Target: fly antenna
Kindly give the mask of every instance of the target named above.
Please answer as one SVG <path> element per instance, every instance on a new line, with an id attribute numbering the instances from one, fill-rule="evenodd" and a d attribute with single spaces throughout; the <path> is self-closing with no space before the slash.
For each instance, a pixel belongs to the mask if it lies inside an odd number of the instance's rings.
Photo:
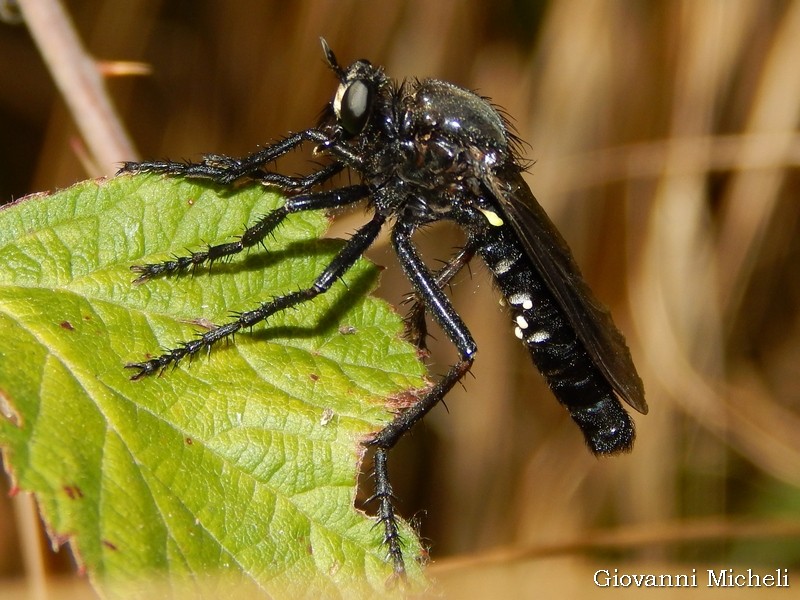
<path id="1" fill-rule="evenodd" d="M 326 61 L 331 69 L 336 73 L 338 77 L 342 80 L 344 79 L 344 70 L 340 67 L 338 63 L 335 55 L 325 39 L 322 37 L 320 37 L 320 42 L 321 42 Z"/>

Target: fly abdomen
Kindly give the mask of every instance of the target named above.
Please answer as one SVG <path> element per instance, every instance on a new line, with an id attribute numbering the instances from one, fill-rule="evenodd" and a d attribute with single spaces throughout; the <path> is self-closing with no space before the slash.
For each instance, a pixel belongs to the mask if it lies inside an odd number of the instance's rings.
<path id="1" fill-rule="evenodd" d="M 612 454 L 631 449 L 635 435 L 633 423 L 617 398 L 610 383 L 595 364 L 563 311 L 509 230 L 504 226 L 490 228 L 481 241 L 479 252 L 493 273 L 498 286 L 509 306 L 514 334 L 528 347 L 534 363 L 559 401 L 568 411 L 583 433 L 589 447 L 595 454 Z"/>

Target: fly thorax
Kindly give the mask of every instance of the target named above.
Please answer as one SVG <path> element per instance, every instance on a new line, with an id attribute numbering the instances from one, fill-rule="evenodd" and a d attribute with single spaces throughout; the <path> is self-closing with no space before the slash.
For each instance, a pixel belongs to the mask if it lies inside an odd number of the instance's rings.
<path id="1" fill-rule="evenodd" d="M 489 102 L 472 92 L 446 82 L 431 79 L 420 82 L 411 100 L 410 112 L 413 116 L 410 124 L 419 131 L 428 130 L 440 131 L 454 139 L 489 150 L 493 148 L 502 150 L 507 144 L 507 136 L 503 120 Z"/>
<path id="2" fill-rule="evenodd" d="M 404 180 L 419 185 L 428 189 L 441 189 L 459 179 L 459 174 L 464 171 L 464 162 L 461 155 L 463 151 L 458 144 L 454 144 L 450 140 L 434 134 L 424 134 L 416 137 L 404 146 L 404 154 L 400 173 Z"/>

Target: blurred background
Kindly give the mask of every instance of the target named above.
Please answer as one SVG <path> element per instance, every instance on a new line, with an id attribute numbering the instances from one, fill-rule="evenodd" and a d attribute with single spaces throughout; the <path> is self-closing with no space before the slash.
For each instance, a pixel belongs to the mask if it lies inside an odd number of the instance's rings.
<path id="1" fill-rule="evenodd" d="M 400 513 L 416 522 L 442 578 L 464 565 L 513 563 L 545 577 L 587 567 L 683 573 L 707 564 L 764 571 L 800 567 L 800 67 L 800 2 L 749 0 L 664 1 L 586 0 L 523 1 L 237 1 L 77 0 L 64 3 L 87 50 L 100 61 L 142 61 L 150 74 L 108 79 L 109 92 L 140 158 L 198 159 L 205 152 L 243 155 L 287 133 L 310 127 L 337 85 L 323 61 L 318 37 L 325 36 L 342 64 L 367 57 L 397 79 L 434 76 L 479 91 L 507 110 L 526 146 L 530 186 L 571 245 L 586 278 L 624 332 L 645 385 L 650 415 L 634 415 L 639 438 L 632 454 L 598 461 L 586 450 L 580 433 L 546 388 L 498 302 L 486 269 L 477 263 L 454 281 L 452 296 L 481 349 L 470 377 L 394 452 L 392 468 Z M 5 201 L 114 171 L 103 166 L 132 156 L 89 157 L 68 110 L 24 25 L 0 24 L 0 200 Z M 0 484 L 0 578 L 23 577 L 19 522 L 4 477 Z M 386 267 L 379 294 L 396 306 L 409 288 L 383 237 L 369 257 Z M 455 228 L 439 224 L 417 236 L 430 265 L 448 257 L 463 239 Z M 443 373 L 456 356 L 443 334 L 432 326 L 431 374 Z M 330 235 L 345 236 L 365 219 L 361 211 L 340 215 Z M 287 174 L 308 169 L 308 154 L 296 153 L 280 165 Z M 63 551 L 51 563 L 53 571 L 72 572 Z M 593 588 L 589 575 L 573 586 Z"/>

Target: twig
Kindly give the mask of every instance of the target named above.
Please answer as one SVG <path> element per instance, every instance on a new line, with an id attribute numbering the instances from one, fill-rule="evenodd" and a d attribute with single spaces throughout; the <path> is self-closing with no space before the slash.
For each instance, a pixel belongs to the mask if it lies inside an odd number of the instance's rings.
<path id="1" fill-rule="evenodd" d="M 69 108 L 100 172 L 91 175 L 114 173 L 120 162 L 136 160 L 136 153 L 109 98 L 100 71 L 94 58 L 87 53 L 78 36 L 68 15 L 58 0 L 18 0 L 23 17 L 47 64 L 57 85 Z"/>

